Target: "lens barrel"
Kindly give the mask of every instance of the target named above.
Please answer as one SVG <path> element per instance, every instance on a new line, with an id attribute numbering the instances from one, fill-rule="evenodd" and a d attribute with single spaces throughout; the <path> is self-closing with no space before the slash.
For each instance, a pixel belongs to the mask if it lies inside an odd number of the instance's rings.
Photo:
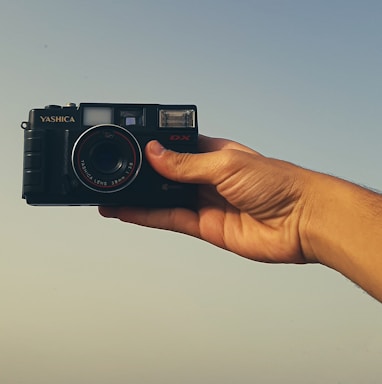
<path id="1" fill-rule="evenodd" d="M 80 182 L 88 188 L 94 191 L 104 193 L 111 193 L 119 191 L 125 188 L 132 183 L 138 174 L 142 163 L 142 151 L 135 137 L 126 129 L 116 125 L 109 124 L 93 126 L 82 133 L 73 146 L 72 155 L 72 166 L 75 173 Z"/>

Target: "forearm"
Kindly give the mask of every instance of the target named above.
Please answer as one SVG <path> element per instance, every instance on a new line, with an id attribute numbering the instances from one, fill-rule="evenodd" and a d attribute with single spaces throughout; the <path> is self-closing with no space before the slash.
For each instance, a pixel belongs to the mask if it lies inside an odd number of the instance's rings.
<path id="1" fill-rule="evenodd" d="M 304 209 L 304 219 L 301 225 L 303 229 L 302 244 L 304 251 L 308 258 L 312 258 L 342 273 L 360 286 L 377 299 L 382 302 L 382 195 L 370 191 L 348 182 L 329 176 L 311 172 L 308 178 L 309 182 L 306 207 Z"/>

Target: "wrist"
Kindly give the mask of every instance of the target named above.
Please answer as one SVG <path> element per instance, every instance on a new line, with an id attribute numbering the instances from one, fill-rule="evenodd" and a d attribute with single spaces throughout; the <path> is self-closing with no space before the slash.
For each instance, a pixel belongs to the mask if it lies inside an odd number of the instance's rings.
<path id="1" fill-rule="evenodd" d="M 322 264 L 326 264 L 325 256 L 327 255 L 327 249 L 332 247 L 327 243 L 331 242 L 331 234 L 337 224 L 332 222 L 339 219 L 331 216 L 334 212 L 334 208 L 337 213 L 342 203 L 337 201 L 341 195 L 338 189 L 338 180 L 330 176 L 312 171 L 306 170 L 304 190 L 300 226 L 300 231 L 301 247 L 306 260 L 309 262 L 317 262 Z"/>
<path id="2" fill-rule="evenodd" d="M 381 250 L 382 228 L 382 196 L 351 183 L 331 176 L 309 171 L 306 194 L 300 228 L 301 247 L 307 261 L 315 261 L 334 269 L 338 271 L 359 285 L 374 296 L 380 299 L 382 295 L 382 259 Z"/>

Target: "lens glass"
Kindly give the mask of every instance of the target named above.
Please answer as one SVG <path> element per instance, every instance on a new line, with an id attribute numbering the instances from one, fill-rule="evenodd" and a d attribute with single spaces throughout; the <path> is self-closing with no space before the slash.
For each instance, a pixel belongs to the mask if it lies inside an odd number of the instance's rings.
<path id="1" fill-rule="evenodd" d="M 101 173 L 106 174 L 110 174 L 116 172 L 122 166 L 123 162 L 123 154 L 119 150 L 118 146 L 111 142 L 101 142 L 94 147 L 90 154 L 90 159 L 95 170 L 99 171 Z"/>
<path id="2" fill-rule="evenodd" d="M 98 125 L 87 130 L 79 137 L 73 147 L 72 156 L 72 164 L 74 172 L 79 180 L 88 188 L 97 192 L 108 193 L 120 191 L 132 183 L 138 174 L 141 166 L 142 158 L 142 153 L 139 145 L 136 139 L 127 129 L 114 125 Z"/>

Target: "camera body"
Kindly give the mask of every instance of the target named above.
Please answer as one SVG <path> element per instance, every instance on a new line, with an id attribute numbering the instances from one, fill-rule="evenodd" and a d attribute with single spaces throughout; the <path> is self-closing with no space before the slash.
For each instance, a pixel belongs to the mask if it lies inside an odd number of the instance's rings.
<path id="1" fill-rule="evenodd" d="M 144 149 L 148 142 L 155 139 L 167 148 L 180 152 L 196 153 L 198 134 L 196 105 L 82 103 L 64 106 L 50 105 L 41 109 L 32 109 L 29 113 L 29 121 L 21 124 L 24 131 L 23 197 L 29 205 L 95 205 L 118 206 L 167 207 L 194 207 L 196 196 L 196 185 L 175 182 L 162 177 L 153 169 L 145 158 Z"/>

